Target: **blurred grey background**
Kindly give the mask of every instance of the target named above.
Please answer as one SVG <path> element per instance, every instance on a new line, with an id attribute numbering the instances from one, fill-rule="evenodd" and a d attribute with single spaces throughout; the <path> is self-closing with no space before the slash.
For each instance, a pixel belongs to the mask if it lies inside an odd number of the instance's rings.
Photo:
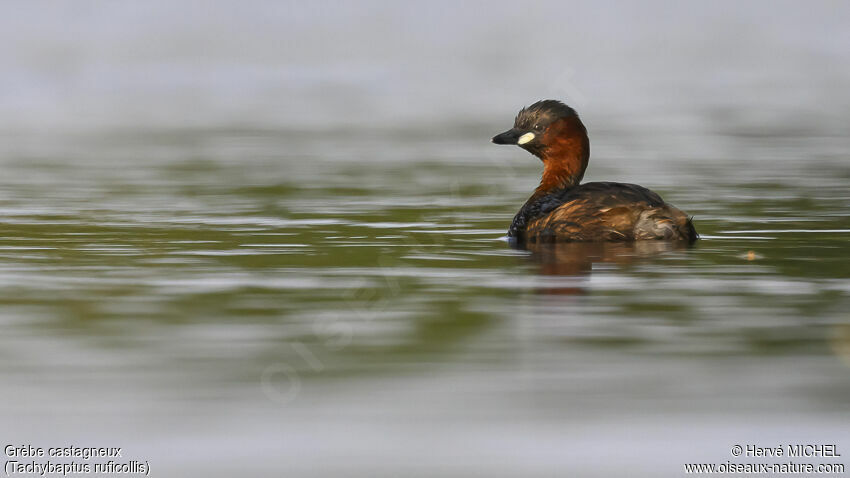
<path id="1" fill-rule="evenodd" d="M 631 115 L 630 122 L 640 122 L 641 112 L 661 113 L 693 128 L 694 111 L 735 109 L 754 123 L 771 122 L 784 115 L 797 115 L 802 128 L 813 118 L 839 119 L 850 105 L 846 87 L 850 78 L 850 5 L 842 1 L 598 2 L 245 2 L 161 1 L 132 2 L 4 2 L 0 26 L 0 126 L 3 130 L 86 129 L 106 127 L 248 125 L 300 128 L 395 126 L 453 122 L 506 122 L 505 115 L 538 98 L 551 97 L 568 101 L 582 113 L 594 115 Z M 817 128 L 843 131 L 846 126 L 823 120 Z"/>

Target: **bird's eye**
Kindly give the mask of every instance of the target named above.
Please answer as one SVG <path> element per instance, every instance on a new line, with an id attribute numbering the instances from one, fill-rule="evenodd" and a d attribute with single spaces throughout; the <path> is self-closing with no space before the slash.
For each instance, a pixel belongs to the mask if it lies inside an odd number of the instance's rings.
<path id="1" fill-rule="evenodd" d="M 533 126 L 533 129 L 537 131 L 541 131 L 542 130 L 542 126 L 538 124 L 537 124 Z"/>

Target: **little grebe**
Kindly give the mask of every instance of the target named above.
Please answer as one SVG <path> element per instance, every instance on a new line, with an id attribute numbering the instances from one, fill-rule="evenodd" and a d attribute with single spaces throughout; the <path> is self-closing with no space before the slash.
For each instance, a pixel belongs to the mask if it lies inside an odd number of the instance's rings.
<path id="1" fill-rule="evenodd" d="M 492 138 L 492 143 L 517 145 L 543 160 L 544 168 L 541 183 L 514 218 L 507 235 L 517 243 L 595 241 L 673 240 L 693 242 L 698 236 L 690 218 L 682 211 L 664 202 L 658 194 L 638 185 L 612 182 L 593 182 L 579 185 L 589 161 L 589 141 L 585 127 L 573 109 L 557 100 L 543 100 L 521 110 L 516 117 L 513 128 Z"/>

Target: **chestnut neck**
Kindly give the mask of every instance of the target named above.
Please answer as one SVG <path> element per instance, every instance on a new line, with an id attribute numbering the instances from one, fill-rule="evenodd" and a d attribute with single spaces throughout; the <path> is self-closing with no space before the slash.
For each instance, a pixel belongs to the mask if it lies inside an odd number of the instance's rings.
<path id="1" fill-rule="evenodd" d="M 590 148 L 586 129 L 577 116 L 573 116 L 555 121 L 549 126 L 543 135 L 541 142 L 543 146 L 538 155 L 544 163 L 544 169 L 540 185 L 536 189 L 531 198 L 537 198 L 558 190 L 570 188 L 579 184 L 588 165 Z"/>

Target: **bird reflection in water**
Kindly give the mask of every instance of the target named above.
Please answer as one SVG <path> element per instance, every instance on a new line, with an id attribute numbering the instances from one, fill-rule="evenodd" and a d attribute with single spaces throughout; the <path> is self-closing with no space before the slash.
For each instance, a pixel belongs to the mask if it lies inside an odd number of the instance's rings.
<path id="1" fill-rule="evenodd" d="M 683 242 L 647 241 L 636 241 L 634 242 L 578 242 L 556 243 L 534 243 L 524 244 L 521 248 L 531 252 L 531 260 L 539 266 L 538 272 L 545 276 L 559 276 L 577 278 L 588 277 L 592 272 L 595 264 L 608 264 L 619 266 L 626 266 L 660 256 L 669 252 L 687 250 L 692 246 Z M 548 295 L 578 295 L 587 292 L 580 281 L 570 281 L 566 284 L 538 289 L 538 293 Z"/>

